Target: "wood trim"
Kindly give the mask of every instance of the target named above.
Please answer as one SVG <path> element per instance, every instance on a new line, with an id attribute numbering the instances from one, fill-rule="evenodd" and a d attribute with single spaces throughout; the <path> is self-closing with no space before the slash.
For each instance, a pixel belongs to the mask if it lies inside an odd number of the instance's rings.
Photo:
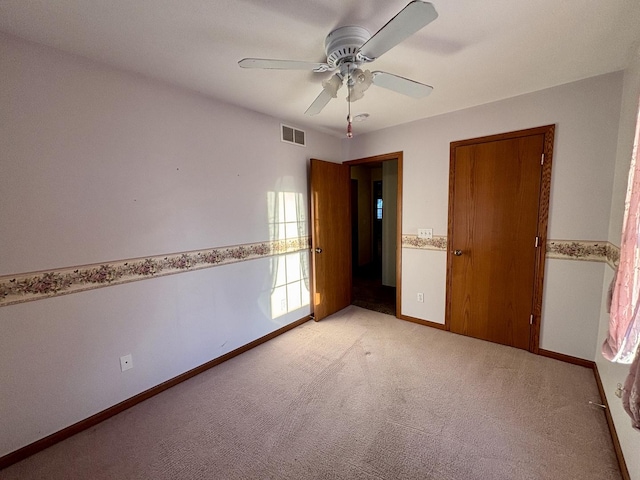
<path id="1" fill-rule="evenodd" d="M 453 259 L 451 253 L 453 250 L 453 228 L 454 206 L 455 166 L 456 150 L 455 144 L 451 141 L 450 146 L 449 184 L 448 191 L 448 215 L 447 238 L 447 249 L 445 290 L 445 320 L 444 324 L 447 331 L 450 331 L 451 315 L 451 293 L 452 277 L 451 272 Z"/>
<path id="2" fill-rule="evenodd" d="M 555 130 L 555 124 L 543 126 L 503 133 L 481 137 L 455 141 L 451 142 L 451 144 L 454 148 L 457 147 L 482 143 L 486 143 L 522 137 L 542 134 L 546 135 L 551 130 Z"/>
<path id="3" fill-rule="evenodd" d="M 368 164 L 373 164 L 382 162 L 388 160 L 400 159 L 403 155 L 402 150 L 397 152 L 392 152 L 384 154 L 352 160 L 344 161 L 343 164 L 353 166 Z"/>
<path id="4" fill-rule="evenodd" d="M 532 309 L 533 319 L 533 323 L 530 335 L 529 351 L 535 353 L 539 352 L 542 312 L 543 291 L 546 257 L 548 222 L 550 203 L 551 177 L 555 131 L 555 124 L 537 128 L 544 134 L 544 145 L 543 149 L 544 159 L 544 163 L 542 167 L 540 192 L 538 222 L 538 236 L 541 241 L 538 248 L 535 269 L 533 303 Z"/>
<path id="5" fill-rule="evenodd" d="M 572 364 L 592 369 L 594 368 L 595 362 L 572 356 L 543 349 L 538 349 L 537 353 L 541 356 L 550 358 Z"/>
<path id="6" fill-rule="evenodd" d="M 438 323 L 409 316 L 405 315 L 397 314 L 396 316 L 398 319 L 430 327 L 435 328 L 441 330 L 447 330 L 446 325 Z"/>
<path id="7" fill-rule="evenodd" d="M 610 410 L 607 399 L 598 369 L 597 364 L 593 361 L 593 370 L 602 403 L 606 408 L 604 410 L 605 415 L 610 432 L 614 448 L 623 480 L 631 480 L 631 479 L 625 460 Z"/>
<path id="8" fill-rule="evenodd" d="M 398 318 L 402 311 L 402 227 L 403 204 L 402 202 L 403 196 L 403 152 L 398 152 L 398 169 L 397 173 L 398 177 L 397 194 L 397 220 L 396 231 L 397 235 L 396 246 L 396 317 Z"/>
<path id="9" fill-rule="evenodd" d="M 402 282 L 402 220 L 403 208 L 402 204 L 403 194 L 403 152 L 399 151 L 380 155 L 351 160 L 343 162 L 345 165 L 352 166 L 375 164 L 390 160 L 397 160 L 398 164 L 397 204 L 396 247 L 396 318 L 402 318 L 401 314 L 402 300 L 401 302 Z"/>
<path id="10" fill-rule="evenodd" d="M 4 456 L 0 457 L 0 470 L 5 468 L 89 428 L 134 406 L 178 384 L 249 350 L 309 321 L 311 317 L 306 316 L 298 320 L 206 363 L 192 369 L 136 395 L 117 404 L 61 430 L 34 442 Z"/>

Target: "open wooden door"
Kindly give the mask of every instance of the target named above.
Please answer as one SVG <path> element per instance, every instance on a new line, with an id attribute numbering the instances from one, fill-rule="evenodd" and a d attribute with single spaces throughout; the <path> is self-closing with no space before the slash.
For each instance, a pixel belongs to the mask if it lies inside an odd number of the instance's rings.
<path id="1" fill-rule="evenodd" d="M 315 321 L 320 320 L 350 305 L 352 292 L 351 261 L 350 178 L 350 166 L 311 159 L 311 202 L 313 282 L 312 299 Z"/>

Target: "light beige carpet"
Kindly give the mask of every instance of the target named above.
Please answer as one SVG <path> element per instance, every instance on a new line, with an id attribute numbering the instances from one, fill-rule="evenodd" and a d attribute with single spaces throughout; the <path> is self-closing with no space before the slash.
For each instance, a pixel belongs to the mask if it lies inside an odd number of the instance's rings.
<path id="1" fill-rule="evenodd" d="M 0 472 L 1 479 L 429 479 L 439 480 L 562 479 L 621 479 L 603 412 L 587 403 L 600 401 L 592 370 L 505 347 L 402 321 L 386 315 L 352 306 L 320 323 L 310 322 L 202 374 L 92 428 Z"/>

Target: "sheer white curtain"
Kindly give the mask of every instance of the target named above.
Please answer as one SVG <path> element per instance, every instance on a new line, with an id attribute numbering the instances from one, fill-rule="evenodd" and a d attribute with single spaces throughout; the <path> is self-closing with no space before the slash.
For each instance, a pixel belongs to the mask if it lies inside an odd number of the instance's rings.
<path id="1" fill-rule="evenodd" d="M 636 122 L 636 127 L 625 206 L 621 244 L 620 259 L 614 287 L 611 305 L 609 334 L 603 346 L 602 350 L 604 357 L 614 362 L 623 363 L 632 363 L 640 338 L 640 321 L 639 317 L 640 301 L 640 166 L 637 161 L 638 143 L 640 132 L 640 114 Z"/>
<path id="2" fill-rule="evenodd" d="M 640 107 L 639 105 L 631 162 L 625 207 L 619 264 L 612 296 L 609 332 L 602 349 L 604 357 L 614 362 L 632 364 L 623 389 L 623 406 L 632 419 L 633 428 L 640 429 L 640 350 L 638 346 L 640 342 L 640 320 L 639 316 L 640 302 L 640 166 L 638 162 L 638 146 L 640 135 Z"/>

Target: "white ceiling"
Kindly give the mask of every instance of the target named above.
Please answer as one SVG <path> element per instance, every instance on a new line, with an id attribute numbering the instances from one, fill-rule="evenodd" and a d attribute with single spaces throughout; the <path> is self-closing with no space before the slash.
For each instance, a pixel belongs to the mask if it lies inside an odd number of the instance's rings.
<path id="1" fill-rule="evenodd" d="M 23 38 L 192 89 L 206 95 L 271 115 L 299 127 L 308 126 L 344 136 L 347 111 L 346 88 L 316 117 L 305 117 L 304 112 L 322 89 L 321 82 L 332 74 L 298 71 L 252 70 L 238 68 L 237 62 L 245 56 L 325 62 L 324 38 L 335 27 L 352 24 L 364 26 L 373 34 L 406 5 L 409 0 L 31 0 L 0 0 L 0 30 Z M 365 122 L 355 124 L 355 133 L 372 131 L 625 68 L 640 40 L 640 0 L 431 0 L 440 16 L 426 27 L 366 67 L 386 71 L 434 86 L 433 94 L 418 101 L 375 86 L 368 90 L 362 100 L 352 104 L 352 114 L 367 112 L 371 117 Z"/>

